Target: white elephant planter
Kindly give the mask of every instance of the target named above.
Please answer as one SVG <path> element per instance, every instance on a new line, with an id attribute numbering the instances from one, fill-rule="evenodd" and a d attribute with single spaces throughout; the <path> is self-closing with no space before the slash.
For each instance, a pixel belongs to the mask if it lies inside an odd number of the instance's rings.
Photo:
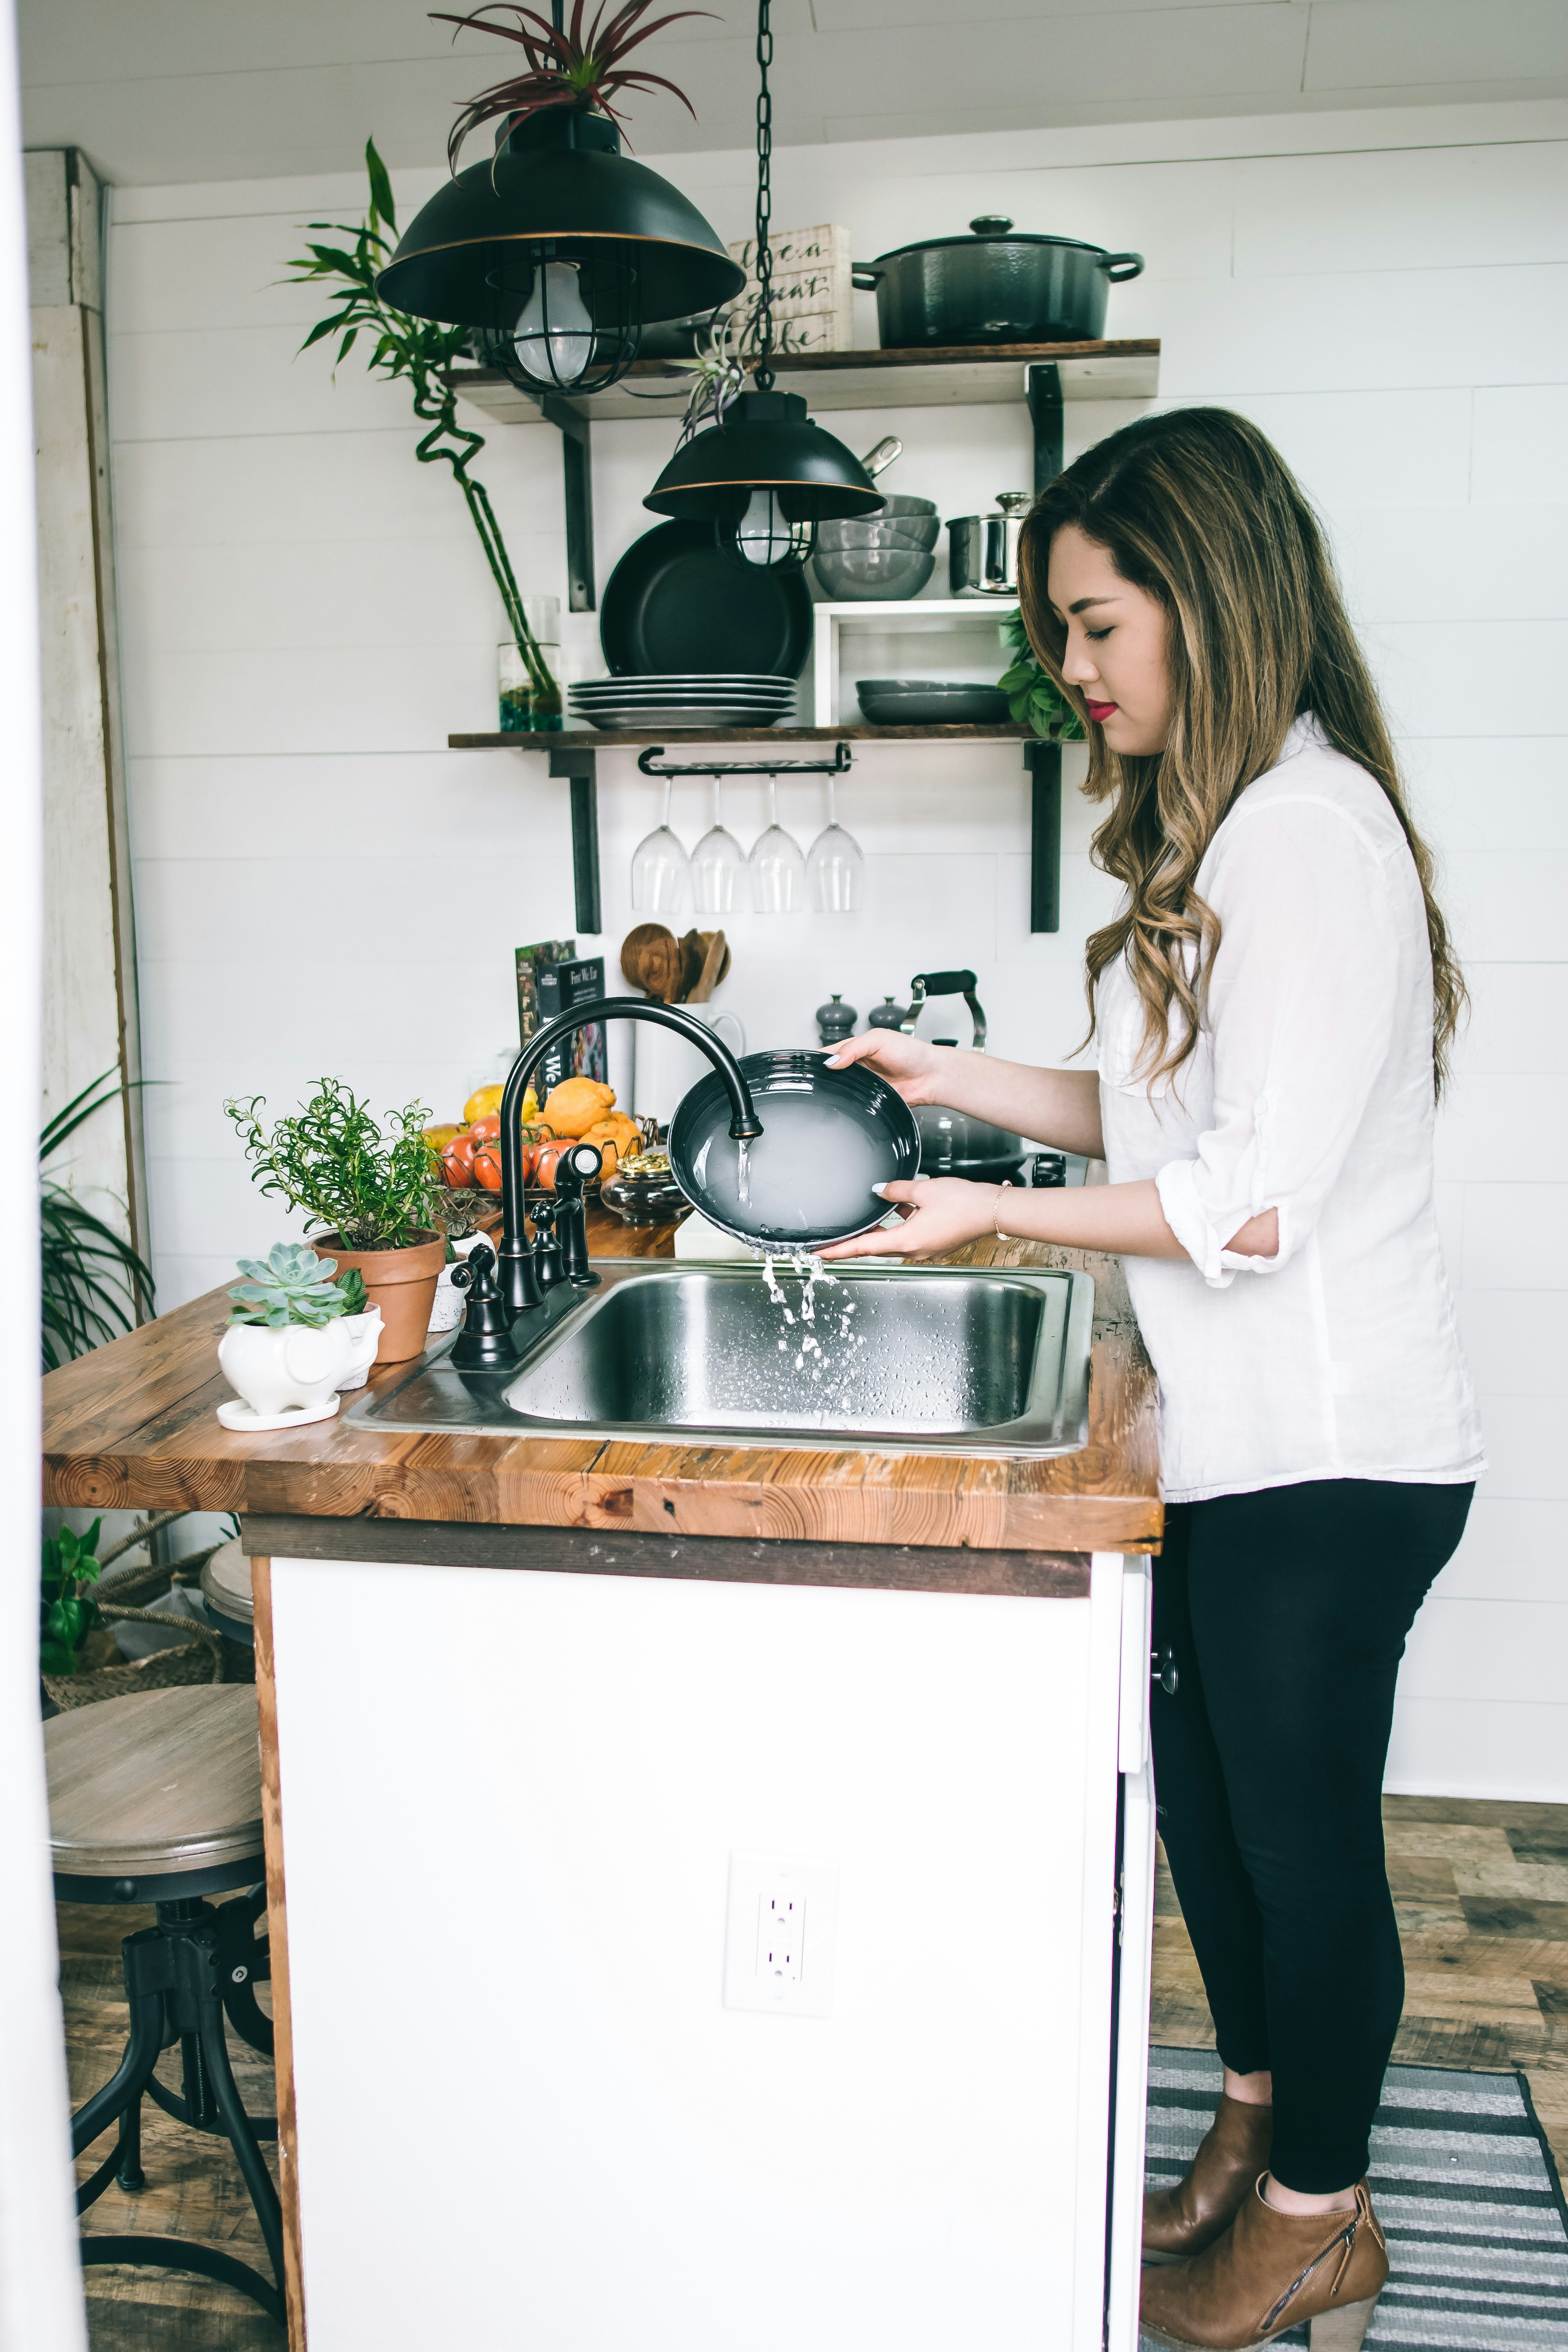
<path id="1" fill-rule="evenodd" d="M 384 1327 L 382 1312 L 378 1306 L 356 1315 L 342 1318 L 340 1328 L 353 1339 L 354 1350 L 348 1371 L 335 1383 L 338 1392 L 351 1391 L 365 1385 L 370 1369 L 376 1357 Z"/>
<path id="2" fill-rule="evenodd" d="M 225 1331 L 218 1347 L 220 1368 L 241 1399 L 217 1406 L 217 1416 L 226 1428 L 250 1432 L 291 1427 L 331 1417 L 339 1411 L 338 1385 L 353 1370 L 363 1345 L 363 1336 L 348 1326 L 366 1322 L 366 1318 L 344 1318 L 320 1327 L 291 1325 L 276 1328 L 258 1324 L 231 1324 Z"/>

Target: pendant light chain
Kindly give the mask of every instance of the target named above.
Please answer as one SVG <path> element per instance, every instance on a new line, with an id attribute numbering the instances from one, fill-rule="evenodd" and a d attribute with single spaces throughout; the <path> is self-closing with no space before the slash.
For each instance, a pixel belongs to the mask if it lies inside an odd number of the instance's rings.
<path id="1" fill-rule="evenodd" d="M 756 271 L 759 290 L 755 332 L 760 359 L 753 380 L 760 390 L 770 391 L 775 383 L 772 364 L 773 325 L 772 313 L 771 206 L 772 101 L 767 72 L 773 60 L 773 37 L 771 28 L 771 0 L 759 0 L 756 57 L 759 68 L 759 90 L 756 108 L 758 175 L 755 219 Z"/>

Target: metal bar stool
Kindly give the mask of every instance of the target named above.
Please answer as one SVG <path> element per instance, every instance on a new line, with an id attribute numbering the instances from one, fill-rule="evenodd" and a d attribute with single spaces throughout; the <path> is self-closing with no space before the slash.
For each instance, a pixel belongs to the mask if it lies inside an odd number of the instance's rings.
<path id="1" fill-rule="evenodd" d="M 148 2235 L 85 2234 L 82 2263 L 148 2264 L 192 2271 L 239 2289 L 280 2323 L 285 2319 L 279 2200 L 258 2141 L 277 2137 L 276 2120 L 247 2116 L 228 2059 L 224 2020 L 255 2050 L 272 2055 L 272 2026 L 255 2000 L 254 1981 L 270 1975 L 267 1942 L 255 1935 L 266 1892 L 256 1884 L 263 1848 L 257 1698 L 254 1686 L 208 1685 L 139 1693 L 58 1715 L 45 1725 L 55 1891 L 62 1901 L 154 1903 L 158 1924 L 124 1939 L 121 1949 L 131 2032 L 115 2074 L 74 2116 L 73 2154 L 80 2153 L 117 2121 L 117 2145 L 77 2192 L 80 2213 L 114 2181 L 130 2192 L 146 2185 L 141 2164 L 141 2103 L 145 2095 L 183 2124 L 229 2140 L 252 2200 L 272 2268 L 272 2281 L 231 2256 L 195 2241 Z M 168 2090 L 154 2072 L 162 2053 L 179 2042 L 184 2064 L 183 2097 Z M 216 1907 L 205 1896 L 243 1886 L 239 1899 Z"/>

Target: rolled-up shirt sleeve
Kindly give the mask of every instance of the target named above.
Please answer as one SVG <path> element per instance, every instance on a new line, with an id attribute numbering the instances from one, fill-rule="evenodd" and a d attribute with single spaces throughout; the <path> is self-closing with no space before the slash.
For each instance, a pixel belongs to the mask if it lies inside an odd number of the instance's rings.
<path id="1" fill-rule="evenodd" d="M 1238 814 L 1232 838 L 1205 893 L 1222 926 L 1204 1008 L 1214 1059 L 1214 1124 L 1197 1139 L 1196 1155 L 1167 1161 L 1155 1177 L 1165 1221 L 1211 1287 L 1226 1287 L 1239 1271 L 1268 1275 L 1281 1270 L 1309 1238 L 1342 1167 L 1393 1042 L 1396 1008 L 1396 917 L 1380 850 L 1342 810 L 1324 801 L 1304 798 Z M 1243 1224 L 1271 1209 L 1279 1215 L 1279 1251 L 1268 1258 L 1236 1254 L 1226 1245 Z"/>

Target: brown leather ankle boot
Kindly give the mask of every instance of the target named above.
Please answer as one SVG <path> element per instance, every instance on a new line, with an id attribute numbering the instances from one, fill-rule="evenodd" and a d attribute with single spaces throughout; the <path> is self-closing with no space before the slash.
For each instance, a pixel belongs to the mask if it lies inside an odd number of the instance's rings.
<path id="1" fill-rule="evenodd" d="M 1385 2244 L 1363 2181 L 1356 2185 L 1354 2209 L 1311 2216 L 1280 2213 L 1264 2200 L 1261 2176 L 1228 2232 L 1203 2253 L 1180 2265 L 1144 2271 L 1140 2321 L 1143 2333 L 1177 2352 L 1257 2352 L 1289 2329 L 1309 2324 L 1310 2352 L 1359 2352 L 1388 2270 Z"/>
<path id="2" fill-rule="evenodd" d="M 1200 2252 L 1226 2231 L 1269 2160 L 1272 2132 L 1273 2106 L 1239 2102 L 1222 2094 L 1213 2125 L 1200 2145 L 1188 2175 L 1173 2189 L 1145 2193 L 1142 2246 L 1146 2264 L 1180 2261 Z"/>

